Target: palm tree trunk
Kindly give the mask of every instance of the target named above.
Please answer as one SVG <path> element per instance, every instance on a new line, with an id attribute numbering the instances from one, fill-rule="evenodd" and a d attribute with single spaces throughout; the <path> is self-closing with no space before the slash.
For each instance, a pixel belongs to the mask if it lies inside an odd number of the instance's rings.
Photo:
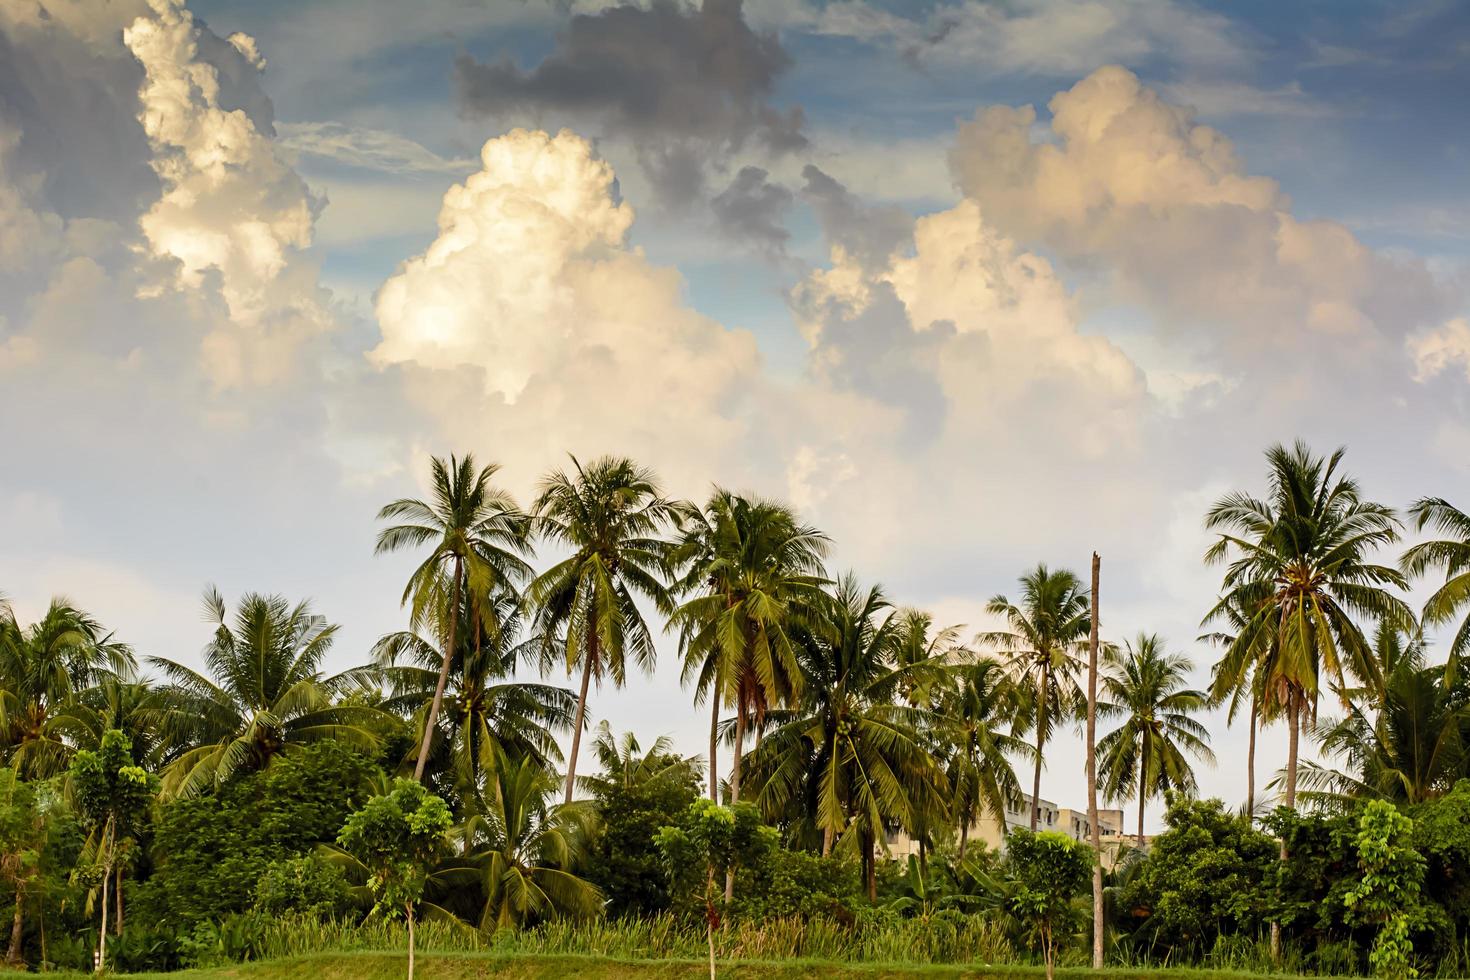
<path id="1" fill-rule="evenodd" d="M 711 696 L 712 706 L 709 745 L 709 783 L 710 799 L 717 804 L 719 803 L 719 784 L 717 772 L 717 735 L 720 705 L 718 673 Z"/>
<path id="2" fill-rule="evenodd" d="M 731 806 L 739 801 L 742 766 L 742 750 L 746 724 L 745 700 L 743 690 L 737 697 L 735 742 L 730 781 L 730 794 Z M 725 888 L 725 900 L 727 904 L 733 899 L 734 871 L 727 873 Z"/>
<path id="3" fill-rule="evenodd" d="M 822 857 L 826 857 L 830 855 L 834 839 L 834 833 L 831 827 L 827 827 L 823 829 Z"/>
<path id="4" fill-rule="evenodd" d="M 1255 757 L 1259 703 L 1257 695 L 1253 694 L 1249 722 L 1249 734 L 1247 764 L 1247 788 L 1246 811 L 1247 819 L 1253 819 L 1255 798 Z"/>
<path id="5" fill-rule="evenodd" d="M 565 801 L 569 805 L 572 801 L 575 783 L 575 773 L 585 715 L 586 706 L 595 653 L 594 649 L 589 649 L 586 656 L 577 707 L 574 719 L 572 742 L 568 759 L 568 767 L 565 791 Z"/>
<path id="6" fill-rule="evenodd" d="M 1289 726 L 1289 746 L 1287 770 L 1287 778 L 1284 805 L 1289 809 L 1294 809 L 1295 805 L 1299 748 L 1300 705 L 1297 693 L 1294 689 L 1289 694 L 1288 722 Z M 1281 955 L 1281 927 L 1279 922 L 1273 922 L 1271 926 L 1271 950 L 1273 961 L 1279 962 Z M 1287 843 L 1283 836 L 1279 853 L 1281 862 L 1286 862 L 1289 858 Z"/>
<path id="7" fill-rule="evenodd" d="M 5 960 L 8 967 L 17 968 L 23 965 L 22 958 L 23 928 L 23 902 L 24 894 L 22 889 L 17 888 L 9 945 Z"/>
<path id="8" fill-rule="evenodd" d="M 461 579 L 463 574 L 462 559 L 456 555 L 448 614 L 447 638 L 435 691 L 426 720 L 414 777 L 416 781 L 423 783 L 427 760 L 442 703 L 451 661 L 456 647 L 456 638 L 460 599 Z"/>
<path id="9" fill-rule="evenodd" d="M 1039 809 L 1039 794 L 1045 736 L 1046 707 L 1049 684 L 1049 667 L 1043 666 L 1040 685 L 1040 698 L 1037 709 L 1036 726 L 1037 731 L 1036 742 L 1036 756 L 1034 768 L 1033 787 L 1029 828 L 1033 833 L 1038 829 Z"/>
<path id="10" fill-rule="evenodd" d="M 1146 750 L 1141 760 L 1139 784 L 1139 809 L 1136 844 L 1141 851 L 1144 846 L 1144 823 L 1146 799 Z"/>
<path id="11" fill-rule="evenodd" d="M 966 816 L 961 822 L 958 855 L 959 860 L 963 861 L 965 856 L 968 834 L 970 820 Z"/>
<path id="12" fill-rule="evenodd" d="M 1087 771 L 1090 836 L 1094 854 L 1092 882 L 1093 902 L 1093 970 L 1101 970 L 1103 966 L 1104 921 L 1102 861 L 1097 792 L 1096 757 L 1096 719 L 1099 643 L 1099 609 L 1098 600 L 1100 572 L 1100 557 L 1095 551 L 1092 556 L 1091 579 L 1086 765 Z"/>
<path id="13" fill-rule="evenodd" d="M 123 879 L 124 869 L 120 864 L 115 871 L 115 912 L 114 935 L 121 936 L 123 931 Z"/>

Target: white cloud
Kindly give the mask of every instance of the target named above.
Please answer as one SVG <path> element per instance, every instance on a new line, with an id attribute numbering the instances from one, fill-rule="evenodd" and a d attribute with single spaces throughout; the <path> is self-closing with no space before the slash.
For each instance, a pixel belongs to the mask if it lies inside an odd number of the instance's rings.
<path id="1" fill-rule="evenodd" d="M 448 174 L 458 176 L 474 170 L 475 160 L 442 157 L 411 139 L 388 131 L 333 122 L 294 122 L 277 125 L 278 144 L 292 152 L 321 158 L 349 166 L 394 175 Z"/>
<path id="2" fill-rule="evenodd" d="M 1440 374 L 1457 368 L 1465 374 L 1466 380 L 1470 382 L 1470 320 L 1460 317 L 1449 321 L 1436 328 L 1408 338 L 1406 344 L 1416 367 L 1415 380 L 1424 382 Z"/>

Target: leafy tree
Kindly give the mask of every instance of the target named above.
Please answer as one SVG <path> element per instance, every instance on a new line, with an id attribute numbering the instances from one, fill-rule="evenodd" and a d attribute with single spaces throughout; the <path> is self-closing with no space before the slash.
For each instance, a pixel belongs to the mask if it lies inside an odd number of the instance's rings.
<path id="1" fill-rule="evenodd" d="M 619 744 L 605 727 L 600 729 L 595 745 L 603 774 L 585 779 L 582 785 L 592 793 L 597 808 L 598 828 L 590 844 L 586 878 L 603 892 L 609 915 L 632 916 L 660 913 L 669 909 L 670 895 L 659 852 L 647 828 L 674 824 L 698 795 L 698 767 L 693 761 L 668 754 L 669 740 L 657 739 L 645 754 L 630 733 Z"/>
<path id="2" fill-rule="evenodd" d="M 555 734 L 570 727 L 575 698 L 564 688 L 515 680 L 513 674 L 528 645 L 518 642 L 522 627 L 519 597 L 506 589 L 474 602 L 463 598 L 448 679 L 441 692 L 438 677 L 445 645 L 438 648 L 414 631 L 395 632 L 380 639 L 373 652 L 392 693 L 379 705 L 396 714 L 411 714 L 416 720 L 415 729 L 422 734 L 437 691 L 441 701 L 429 756 L 430 773 L 443 773 L 463 809 L 473 813 L 482 811 L 481 792 L 498 757 L 529 757 L 543 768 L 561 760 Z"/>
<path id="3" fill-rule="evenodd" d="M 74 743 L 70 737 L 80 723 L 77 696 L 105 680 L 129 672 L 136 666 L 131 648 L 115 641 L 94 618 L 62 599 L 55 598 L 39 621 L 21 627 L 7 603 L 0 612 L 0 758 L 28 778 L 42 778 L 65 771 Z"/>
<path id="4" fill-rule="evenodd" d="M 711 980 L 716 977 L 714 930 L 719 927 L 721 902 L 720 879 L 733 876 L 740 868 L 755 865 L 777 845 L 777 834 L 773 829 L 762 825 L 757 809 L 744 803 L 723 807 L 710 800 L 698 799 L 691 804 L 677 824 L 661 828 L 655 837 L 675 894 L 703 908 L 706 925 Z"/>
<path id="5" fill-rule="evenodd" d="M 1362 877 L 1343 899 L 1358 921 L 1378 926 L 1378 931 L 1369 957 L 1374 975 L 1392 980 L 1406 980 L 1419 975 L 1411 963 L 1412 945 L 1409 938 L 1410 920 L 1405 907 L 1416 903 L 1424 875 L 1424 859 L 1411 847 L 1412 821 L 1384 800 L 1369 801 L 1360 819 L 1356 843 Z"/>
<path id="6" fill-rule="evenodd" d="M 1074 917 L 1073 902 L 1089 883 L 1094 856 L 1087 845 L 1056 832 L 1034 833 L 1018 828 L 1009 835 L 1007 850 L 1007 867 L 1011 886 L 1006 901 L 1013 914 L 1033 925 L 1039 935 L 1048 980 L 1054 977 L 1059 933 L 1063 933 Z"/>
<path id="7" fill-rule="evenodd" d="M 24 966 L 22 948 L 26 899 L 40 872 L 40 859 L 46 836 L 45 815 L 37 800 L 35 788 L 22 780 L 14 769 L 0 769 L 0 877 L 10 885 L 15 896 L 10 938 L 5 959 L 8 968 L 19 968 Z"/>
<path id="8" fill-rule="evenodd" d="M 414 779 L 423 779 L 452 663 L 459 646 L 457 640 L 464 597 L 469 596 L 470 621 L 481 627 L 479 600 L 513 589 L 531 575 L 523 556 L 528 553 L 527 521 L 509 494 L 491 483 L 499 467 L 493 464 L 477 470 L 473 456 L 430 459 L 432 501 L 402 498 L 381 508 L 378 520 L 400 521 L 379 532 L 375 551 L 379 554 L 428 546 L 433 549 L 411 575 L 400 601 L 411 606 L 411 626 L 443 637 L 437 681 L 425 716 Z"/>
<path id="9" fill-rule="evenodd" d="M 397 779 L 388 793 L 371 798 L 362 808 L 349 816 L 338 837 L 339 847 L 362 863 L 370 872 L 369 885 L 376 899 L 374 911 L 390 917 L 402 910 L 408 925 L 408 977 L 413 980 L 415 951 L 414 935 L 415 907 L 422 897 L 430 870 L 447 848 L 446 836 L 453 822 L 447 804 L 414 780 Z"/>
<path id="10" fill-rule="evenodd" d="M 223 596 L 211 586 L 203 595 L 207 619 L 215 625 L 215 635 L 203 653 L 209 677 L 171 660 L 155 657 L 148 660 L 170 683 L 159 693 L 166 712 L 166 735 L 178 752 L 164 773 L 164 793 L 188 796 L 224 783 L 237 772 L 263 769 L 275 755 L 327 737 L 371 750 L 378 746 L 377 730 L 388 721 L 382 713 L 368 706 L 334 703 L 334 699 L 362 677 L 359 670 L 327 676 L 320 671 L 338 628 L 313 612 L 308 601 L 291 606 L 283 596 L 248 593 L 242 598 L 231 625 Z"/>
<path id="11" fill-rule="evenodd" d="M 685 681 L 695 677 L 697 696 L 707 694 L 713 701 L 709 760 L 711 799 L 718 799 L 715 754 L 720 703 L 730 701 L 735 707 L 734 751 L 730 779 L 731 801 L 740 800 L 745 736 L 751 722 L 762 727 L 768 708 L 787 704 L 800 691 L 802 676 L 791 630 L 806 620 L 819 600 L 824 582 L 822 562 L 829 546 L 826 537 L 800 522 L 789 508 L 774 502 L 738 495 L 717 487 L 702 513 L 687 507 L 680 515 L 681 536 L 672 558 L 685 569 L 679 590 L 696 593 L 671 613 L 670 626 L 679 630 Z"/>
<path id="12" fill-rule="evenodd" d="M 1427 860 L 1423 894 L 1443 908 L 1454 932 L 1462 937 L 1470 934 L 1470 877 L 1464 873 L 1470 866 L 1470 779 L 1462 779 L 1445 795 L 1410 808 L 1409 813 L 1413 821 L 1413 847 Z"/>
<path id="13" fill-rule="evenodd" d="M 571 803 L 590 682 L 609 676 L 617 687 L 625 684 L 627 659 L 651 672 L 656 656 L 652 635 L 634 599 L 641 594 L 665 614 L 672 612 L 672 602 L 662 576 L 667 566 L 671 544 L 660 536 L 677 509 L 665 499 L 653 473 L 624 458 L 602 457 L 584 467 L 574 456 L 572 474 L 556 470 L 543 477 L 533 509 L 535 530 L 555 544 L 571 550 L 571 555 L 542 572 L 531 584 L 527 595 L 536 612 L 535 631 L 550 653 L 554 645 L 563 652 L 569 673 L 580 665 L 582 672 L 565 783 L 565 801 Z"/>
<path id="14" fill-rule="evenodd" d="M 87 847 L 91 858 L 87 876 L 100 875 L 101 907 L 96 967 L 98 973 L 105 969 L 109 887 L 120 854 L 135 832 L 157 790 L 157 778 L 132 763 L 130 742 L 122 732 L 114 730 L 104 735 L 98 751 L 82 750 L 74 754 L 69 771 L 71 788 L 78 810 L 91 834 Z"/>
<path id="15" fill-rule="evenodd" d="M 921 733 L 932 713 L 895 702 L 895 695 L 907 678 L 940 665 L 922 663 L 899 667 L 894 660 L 895 620 L 879 588 L 864 591 L 850 575 L 839 582 L 824 625 L 801 644 L 804 696 L 794 710 L 771 713 L 775 725 L 751 758 L 760 788 L 754 800 L 768 813 L 777 814 L 796 804 L 805 820 L 822 834 L 822 853 L 830 853 L 836 843 L 859 855 L 871 901 L 876 901 L 875 848 L 892 824 L 913 831 L 919 812 L 944 812 L 944 774 L 924 745 Z"/>
<path id="16" fill-rule="evenodd" d="M 1078 654 L 1090 630 L 1088 593 L 1076 575 L 1066 570 L 1051 571 L 1044 565 L 1020 577 L 1021 600 L 1018 605 L 1000 594 L 988 601 L 987 612 L 1005 619 L 1009 629 L 982 634 L 981 639 L 1003 654 L 1018 690 L 1024 693 L 1023 705 L 1026 710 L 1016 716 L 1036 733 L 1030 820 L 1030 830 L 1035 831 L 1038 823 L 1040 782 L 1045 746 L 1057 723 L 1076 717 L 1084 701 L 1077 679 L 1083 665 Z"/>
<path id="17" fill-rule="evenodd" d="M 1208 731 L 1190 715 L 1207 707 L 1206 693 L 1186 687 L 1192 663 L 1182 655 L 1165 653 L 1163 640 L 1156 635 L 1141 634 L 1121 650 L 1110 646 L 1104 649 L 1102 682 L 1105 701 L 1098 706 L 1102 717 L 1123 718 L 1123 725 L 1102 739 L 1098 745 L 1103 793 L 1113 801 L 1136 795 L 1139 808 L 1137 840 L 1140 849 L 1144 844 L 1144 814 L 1147 799 L 1175 788 L 1191 796 L 1197 788 L 1189 756 L 1214 764 L 1214 756 L 1208 745 Z"/>

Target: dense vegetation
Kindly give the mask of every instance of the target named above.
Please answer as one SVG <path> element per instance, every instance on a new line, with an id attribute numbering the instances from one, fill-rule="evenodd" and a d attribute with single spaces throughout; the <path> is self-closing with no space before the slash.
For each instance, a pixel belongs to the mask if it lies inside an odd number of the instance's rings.
<path id="1" fill-rule="evenodd" d="M 305 600 L 205 593 L 208 634 L 201 669 L 137 653 L 65 598 L 27 624 L 0 602 L 0 906 L 10 926 L 4 957 L 13 966 L 158 970 L 326 950 L 435 948 L 719 960 L 808 958 L 849 962 L 1085 963 L 1092 849 L 1061 834 L 1017 828 L 1000 854 L 975 839 L 975 825 L 1021 805 L 1023 780 L 1036 788 L 1049 745 L 1085 716 L 1090 592 L 1073 572 L 1039 565 L 988 604 L 1002 628 L 971 637 L 827 567 L 829 540 L 780 503 L 716 489 L 704 506 L 665 497 L 654 475 L 628 460 L 602 459 L 548 475 L 526 511 L 470 458 L 433 461 L 430 496 L 386 505 L 377 548 L 420 558 L 402 596 L 408 619 L 349 671 L 325 672 L 337 629 Z M 1407 977 L 1470 974 L 1470 515 L 1435 497 L 1416 502 L 1405 517 L 1364 497 L 1341 463 L 1299 447 L 1270 449 L 1266 493 L 1226 495 L 1204 517 L 1219 539 L 1205 559 L 1224 564 L 1221 594 L 1200 610 L 1219 656 L 1205 689 L 1191 688 L 1192 664 L 1157 635 L 1104 639 L 1098 718 L 1099 791 L 1136 809 L 1139 829 L 1106 879 L 1107 959 L 1118 965 L 1183 964 Z M 600 684 L 630 685 L 653 665 L 661 627 L 676 640 L 693 701 L 709 714 L 709 753 L 695 758 L 589 723 Z M 1198 713 L 1215 704 L 1249 725 L 1248 800 L 1241 812 L 1194 798 L 1194 766 L 1214 761 Z M 1257 733 L 1280 729 L 1290 749 L 1273 810 L 1260 805 L 1253 762 Z M 1430 603 L 1417 614 L 1403 596 L 1415 576 L 1434 576 Z M 1144 840 L 1146 805 L 1163 797 L 1168 830 Z M 887 859 L 888 842 L 901 831 L 918 849 L 906 862 Z M 1396 555 L 1406 522 L 1436 536 Z M 1422 629 L 1449 625 L 1449 648 L 1434 656 Z M 1328 763 L 1300 761 L 1304 734 Z"/>

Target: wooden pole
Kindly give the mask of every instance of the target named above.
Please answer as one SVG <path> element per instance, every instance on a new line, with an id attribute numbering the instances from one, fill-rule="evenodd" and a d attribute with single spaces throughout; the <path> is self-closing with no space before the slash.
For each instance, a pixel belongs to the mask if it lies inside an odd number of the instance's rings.
<path id="1" fill-rule="evenodd" d="M 1096 723 L 1099 645 L 1099 610 L 1098 601 L 1100 570 L 1100 556 L 1094 551 L 1091 566 L 1091 617 L 1089 647 L 1087 734 L 1086 758 L 1088 787 L 1088 807 L 1091 841 L 1095 856 L 1093 872 L 1093 970 L 1101 970 L 1103 966 L 1104 915 L 1102 859 L 1097 792 L 1096 743 Z"/>

